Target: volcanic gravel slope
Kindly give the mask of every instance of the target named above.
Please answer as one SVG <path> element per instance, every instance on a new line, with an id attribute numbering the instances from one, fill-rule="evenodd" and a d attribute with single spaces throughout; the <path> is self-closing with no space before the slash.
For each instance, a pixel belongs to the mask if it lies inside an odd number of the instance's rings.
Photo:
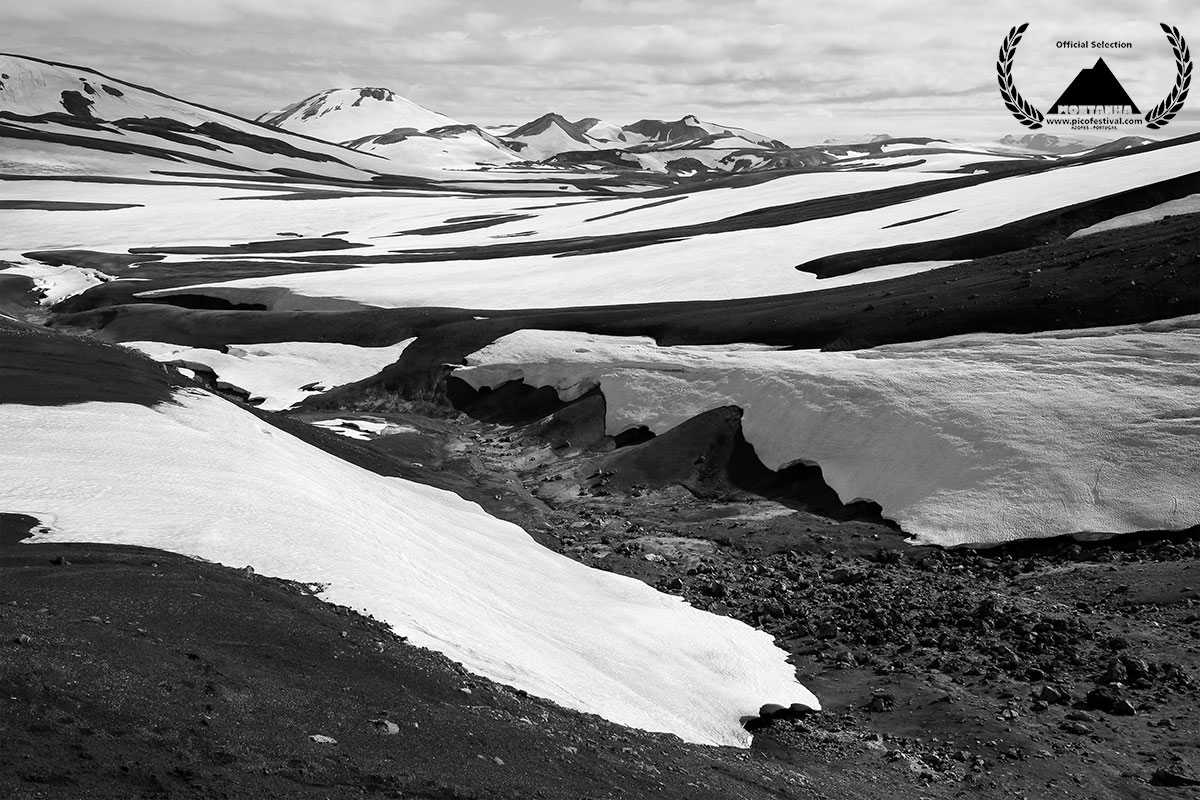
<path id="1" fill-rule="evenodd" d="M 606 797 L 724 798 L 833 797 L 851 780 L 830 763 L 803 774 L 785 763 L 751 752 L 684 745 L 673 737 L 634 731 L 555 706 L 474 676 L 437 654 L 407 644 L 376 620 L 315 600 L 306 587 L 155 550 L 101 545 L 18 545 L 16 539 L 32 520 L 3 514 L 4 539 L 0 549 L 0 613 L 5 637 L 0 646 L 0 732 L 0 790 L 8 798 L 266 797 L 549 798 Z M 847 742 L 841 759 L 848 767 L 860 745 Z M 915 796 L 921 785 L 911 777 L 902 783 Z M 857 796 L 884 798 L 887 793 L 867 790 Z"/>

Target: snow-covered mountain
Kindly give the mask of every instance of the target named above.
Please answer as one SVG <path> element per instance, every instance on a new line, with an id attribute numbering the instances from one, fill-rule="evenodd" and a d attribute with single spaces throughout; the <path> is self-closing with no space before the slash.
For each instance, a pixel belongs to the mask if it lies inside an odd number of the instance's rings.
<path id="1" fill-rule="evenodd" d="M 421 132 L 409 128 L 402 128 L 383 134 L 365 137 L 347 142 L 347 146 L 408 164 L 420 164 L 447 169 L 470 169 L 475 167 L 515 163 L 523 160 L 502 140 L 473 125 L 450 125 Z"/>
<path id="2" fill-rule="evenodd" d="M 622 128 L 631 139 L 636 137 L 639 142 L 668 143 L 700 139 L 722 139 L 728 137 L 739 139 L 749 144 L 770 148 L 784 148 L 788 146 L 778 140 L 740 128 L 702 121 L 694 115 L 688 115 L 675 121 L 646 119 L 627 125 Z"/>
<path id="3" fill-rule="evenodd" d="M 596 118 L 584 118 L 573 123 L 576 129 L 599 142 L 617 142 L 625 144 L 631 144 L 636 142 L 635 138 L 630 137 L 623 127 L 617 124 Z"/>
<path id="4" fill-rule="evenodd" d="M 556 113 L 548 113 L 501 136 L 503 139 L 526 160 L 539 161 L 566 152 L 601 149 L 602 145 L 573 123 Z"/>
<path id="5" fill-rule="evenodd" d="M 16 55 L 0 54 L 0 130 L 5 140 L 0 162 L 7 171 L 70 173 L 143 174 L 151 170 L 182 169 L 212 173 L 289 170 L 302 174 L 370 181 L 377 175 L 406 172 L 385 159 L 267 126 L 83 68 Z"/>
<path id="6" fill-rule="evenodd" d="M 342 143 L 406 128 L 422 131 L 461 123 L 454 119 L 408 100 L 389 89 L 373 87 L 327 89 L 281 109 L 263 114 L 257 118 L 257 122 L 336 143 Z"/>

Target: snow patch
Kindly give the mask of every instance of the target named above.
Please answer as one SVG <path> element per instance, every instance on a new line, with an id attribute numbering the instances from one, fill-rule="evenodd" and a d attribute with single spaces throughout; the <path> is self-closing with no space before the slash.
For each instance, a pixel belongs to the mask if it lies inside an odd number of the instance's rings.
<path id="1" fill-rule="evenodd" d="M 1020 335 L 978 334 L 850 352 L 715 350 L 658 346 L 650 339 L 548 331 L 519 331 L 473 354 L 454 375 L 479 388 L 517 379 L 533 386 L 554 386 L 566 400 L 597 384 L 605 394 L 610 435 L 640 425 L 660 433 L 712 408 L 735 404 L 744 410 L 744 434 L 767 466 L 773 469 L 801 460 L 818 463 L 843 502 L 869 497 L 919 542 L 944 545 L 983 544 L 1072 533 L 1181 529 L 1200 523 L 1200 410 L 1200 378 L 1190 366 L 1200 362 L 1200 316 L 1165 323 Z"/>
<path id="2" fill-rule="evenodd" d="M 795 671 L 770 636 L 731 619 L 703 612 L 638 581 L 586 567 L 538 545 L 525 531 L 446 491 L 368 472 L 307 444 L 226 401 L 199 390 L 185 390 L 160 407 L 96 402 L 65 406 L 0 405 L 0 508 L 54 520 L 56 530 L 37 535 L 30 541 L 90 541 L 156 547 L 326 587 L 323 597 L 330 601 L 370 612 L 419 645 L 440 651 L 476 673 L 628 726 L 673 733 L 690 742 L 746 747 L 751 737 L 738 722 L 769 701 L 818 707 L 816 697 L 795 681 Z"/>
<path id="3" fill-rule="evenodd" d="M 280 410 L 289 408 L 317 391 L 323 391 L 372 376 L 395 362 L 413 338 L 388 347 L 363 347 L 338 343 L 300 342 L 230 345 L 225 352 L 204 348 L 195 348 L 150 341 L 131 341 L 122 344 L 139 350 L 157 361 L 175 364 L 194 369 L 204 367 L 215 373 L 220 384 L 247 392 L 251 401 L 262 400 L 261 407 L 267 410 Z"/>

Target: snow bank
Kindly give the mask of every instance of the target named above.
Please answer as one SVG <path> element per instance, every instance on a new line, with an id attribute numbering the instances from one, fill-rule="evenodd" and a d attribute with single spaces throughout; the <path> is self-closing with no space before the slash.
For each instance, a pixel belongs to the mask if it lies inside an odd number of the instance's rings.
<path id="1" fill-rule="evenodd" d="M 112 277 L 96 269 L 90 268 L 80 268 L 66 265 L 56 266 L 33 262 L 24 262 L 0 271 L 0 274 L 21 274 L 33 279 L 36 288 L 42 292 L 41 305 L 51 306 L 66 298 L 82 292 L 91 287 L 112 279 Z"/>
<path id="2" fill-rule="evenodd" d="M 370 377 L 395 362 L 414 339 L 409 339 L 387 347 L 362 347 L 348 344 L 315 342 L 293 342 L 229 345 L 226 352 L 204 348 L 194 348 L 151 341 L 130 341 L 122 344 L 139 350 L 157 361 L 194 368 L 201 366 L 212 369 L 220 383 L 246 392 L 251 400 L 262 399 L 261 407 L 267 410 L 280 410 L 289 408 L 317 391 L 323 391 Z"/>
<path id="3" fill-rule="evenodd" d="M 699 611 L 636 580 L 588 568 L 537 545 L 524 531 L 445 491 L 367 472 L 309 445 L 206 392 L 189 389 L 159 408 L 117 403 L 90 403 L 68 406 L 0 405 L 0 509 L 35 515 L 52 529 L 34 541 L 94 541 L 159 547 L 237 566 L 249 564 L 261 573 L 326 584 L 325 599 L 371 612 L 419 645 L 439 650 L 477 673 L 629 726 L 673 733 L 692 742 L 745 746 L 750 740 L 738 720 L 768 702 L 816 704 L 814 696 L 795 681 L 794 670 L 769 636 L 731 619 Z"/>
<path id="4" fill-rule="evenodd" d="M 984 544 L 1078 532 L 1128 532 L 1151 529 L 1182 529 L 1200 522 L 1200 374 L 1200 316 L 1142 326 L 1019 335 L 979 334 L 851 352 L 715 350 L 656 346 L 652 340 L 547 331 L 520 331 L 474 354 L 454 374 L 477 388 L 519 379 L 533 386 L 553 386 L 564 399 L 576 397 L 598 384 L 606 396 L 610 434 L 642 424 L 660 433 L 706 410 L 731 404 L 743 407 L 745 435 L 766 465 L 774 469 L 801 460 L 818 463 L 842 501 L 873 499 L 918 542 L 945 545 Z"/>
<path id="5" fill-rule="evenodd" d="M 356 418 L 351 419 L 335 418 L 309 421 L 309 424 L 349 438 L 367 441 L 382 435 L 391 435 L 403 433 L 419 433 L 418 429 L 411 426 L 399 425 L 385 421 Z"/>
<path id="6" fill-rule="evenodd" d="M 1121 215 L 1074 232 L 1067 238 L 1075 238 L 1105 231 L 1140 225 L 1158 221 L 1169 216 L 1200 213 L 1200 192 L 1157 205 L 1143 210 Z"/>

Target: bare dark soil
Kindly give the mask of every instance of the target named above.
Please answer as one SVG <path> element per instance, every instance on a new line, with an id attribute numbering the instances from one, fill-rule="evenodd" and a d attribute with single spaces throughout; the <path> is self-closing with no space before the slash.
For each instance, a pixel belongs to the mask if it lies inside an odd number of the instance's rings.
<path id="1" fill-rule="evenodd" d="M 0 340 L 3 352 L 2 375 L 0 382 L 0 402 L 33 405 L 60 405 L 87 402 L 125 402 L 152 405 L 169 401 L 174 391 L 192 383 L 175 371 L 140 357 L 126 349 L 88 337 L 52 332 L 37 326 L 0 316 Z"/>
<path id="2" fill-rule="evenodd" d="M 683 745 L 675 737 L 629 731 L 470 675 L 436 653 L 409 646 L 372 619 L 316 600 L 305 587 L 155 550 L 97 545 L 14 545 L 10 538 L 0 548 L 0 709 L 0 790 L 7 798 L 226 797 L 563 798 L 608 797 L 723 798 L 832 797 L 825 786 L 760 753 Z M 334 743 L 315 742 L 311 736 L 328 736 Z"/>

